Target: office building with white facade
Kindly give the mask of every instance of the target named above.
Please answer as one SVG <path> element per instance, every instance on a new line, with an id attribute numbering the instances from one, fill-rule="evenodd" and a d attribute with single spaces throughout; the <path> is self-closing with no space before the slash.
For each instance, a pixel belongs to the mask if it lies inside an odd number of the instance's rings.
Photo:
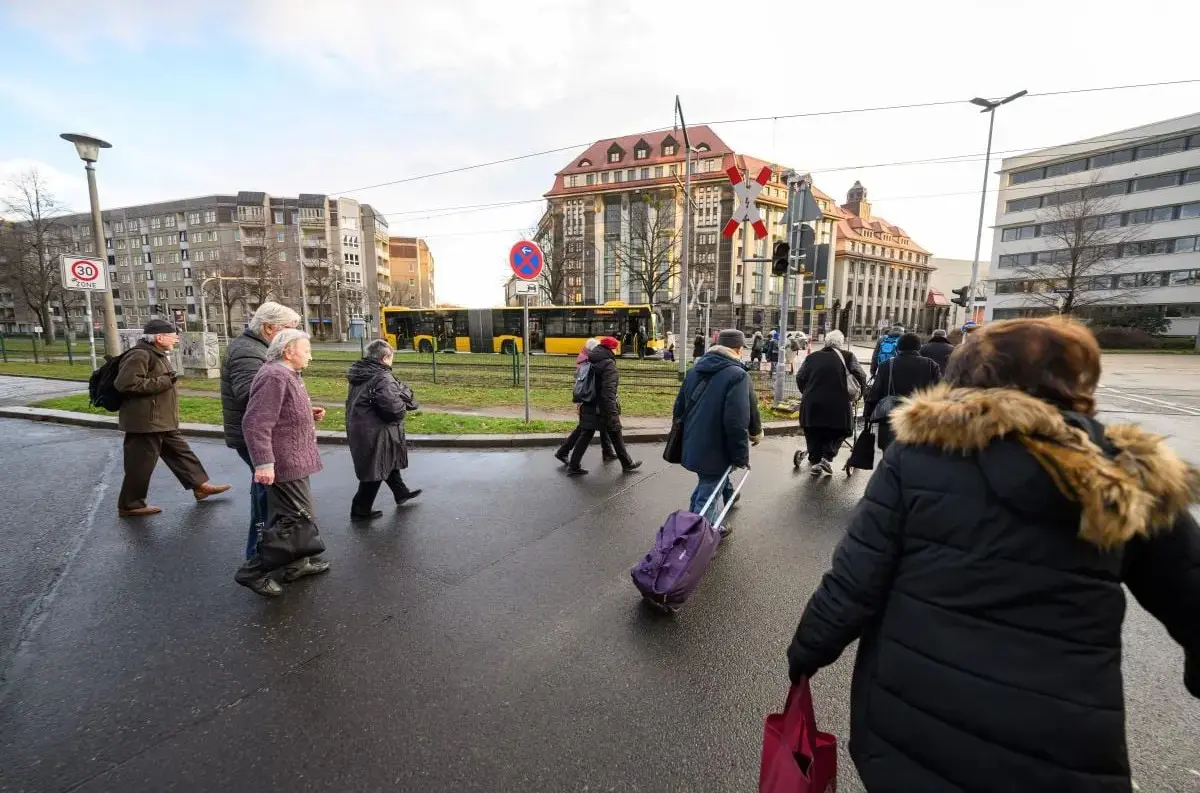
<path id="1" fill-rule="evenodd" d="M 999 319 L 1055 313 L 1055 301 L 1076 300 L 1072 313 L 1102 321 L 1105 313 L 1134 307 L 1164 315 L 1171 320 L 1169 335 L 1195 335 L 1200 328 L 1200 117 L 1198 113 L 1051 148 L 1003 160 L 990 268 L 987 319 Z"/>

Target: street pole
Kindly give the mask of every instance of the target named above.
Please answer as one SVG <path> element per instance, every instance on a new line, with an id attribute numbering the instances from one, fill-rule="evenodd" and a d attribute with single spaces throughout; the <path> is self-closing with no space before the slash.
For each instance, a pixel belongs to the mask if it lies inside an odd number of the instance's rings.
<path id="1" fill-rule="evenodd" d="M 991 100 L 979 97 L 974 98 L 969 102 L 983 108 L 980 112 L 989 113 L 989 122 L 986 152 L 977 229 L 977 236 L 967 297 L 969 301 L 968 320 L 973 320 L 976 306 L 975 294 L 977 286 L 980 254 L 988 183 L 995 116 L 995 109 L 1025 95 L 1028 91 L 1022 90 L 1000 100 Z"/>
<path id="2" fill-rule="evenodd" d="M 796 239 L 796 223 L 794 219 L 796 208 L 796 183 L 794 178 L 788 178 L 788 201 L 785 216 L 785 225 L 789 248 L 788 270 L 782 278 L 779 328 L 780 344 L 773 387 L 773 396 L 776 403 L 782 402 L 784 387 L 784 363 L 786 359 L 785 349 L 787 328 L 788 286 L 792 268 L 798 257 L 798 252 L 795 247 Z"/>
<path id="3" fill-rule="evenodd" d="M 530 423 L 530 361 L 529 338 L 529 294 L 525 292 L 522 296 L 523 310 L 523 339 L 524 361 L 524 395 L 525 423 Z"/>
<path id="4" fill-rule="evenodd" d="M 94 161 L 85 161 L 93 226 L 93 233 L 98 249 L 105 258 L 105 269 L 107 264 L 103 223 L 98 196 L 94 165 Z M 102 301 L 105 317 L 105 342 L 106 354 L 115 357 L 121 352 L 113 297 L 111 287 L 103 291 Z"/>
<path id="5" fill-rule="evenodd" d="M 687 357 L 691 344 L 688 335 L 688 310 L 689 270 L 691 246 L 690 232 L 692 220 L 691 199 L 692 152 L 686 124 L 683 116 L 680 99 L 677 94 L 675 102 L 675 109 L 683 133 L 685 153 L 685 158 L 683 238 L 681 248 L 681 258 L 679 288 L 679 323 L 681 344 L 677 345 L 681 353 L 678 357 L 679 375 L 681 379 L 687 374 Z"/>
<path id="6" fill-rule="evenodd" d="M 224 280 L 219 278 L 218 283 L 219 297 L 221 308 L 223 325 L 225 332 L 226 342 L 228 343 L 230 335 L 229 318 L 226 304 L 223 284 Z"/>
<path id="7" fill-rule="evenodd" d="M 205 292 L 205 285 L 214 278 L 210 278 L 202 280 L 200 290 L 201 319 L 202 323 L 202 327 L 201 332 L 207 332 L 208 328 Z"/>
<path id="8" fill-rule="evenodd" d="M 297 206 L 297 221 L 296 225 L 298 257 L 300 277 L 300 292 L 302 308 L 301 312 L 304 328 L 306 332 L 310 331 L 307 297 L 306 280 L 306 267 L 304 259 L 303 250 L 302 230 L 299 216 L 300 210 Z"/>

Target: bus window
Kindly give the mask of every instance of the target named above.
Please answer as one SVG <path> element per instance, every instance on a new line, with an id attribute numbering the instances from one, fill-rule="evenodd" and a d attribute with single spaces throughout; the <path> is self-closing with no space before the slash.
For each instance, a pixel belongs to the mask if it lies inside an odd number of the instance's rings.
<path id="1" fill-rule="evenodd" d="M 543 328 L 545 336 L 556 337 L 565 337 L 566 315 L 565 309 L 547 309 L 539 312 L 543 317 Z"/>

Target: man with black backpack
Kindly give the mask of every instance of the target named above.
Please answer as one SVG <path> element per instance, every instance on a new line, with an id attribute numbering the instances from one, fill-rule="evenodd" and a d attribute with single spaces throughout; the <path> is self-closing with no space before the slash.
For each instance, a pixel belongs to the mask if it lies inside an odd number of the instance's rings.
<path id="1" fill-rule="evenodd" d="M 673 420 L 682 421 L 682 444 L 681 465 L 699 477 L 691 496 L 689 511 L 696 512 L 706 503 L 729 466 L 749 468 L 749 448 L 762 440 L 762 429 L 757 400 L 750 377 L 740 360 L 746 341 L 744 333 L 736 328 L 720 331 L 717 344 L 698 360 L 681 385 L 673 410 Z M 721 498 L 715 499 L 707 516 L 711 520 L 718 514 L 725 500 L 731 497 L 733 487 L 727 478 Z M 726 523 L 721 532 L 726 535 L 729 529 Z"/>
<path id="2" fill-rule="evenodd" d="M 165 320 L 151 319 L 144 328 L 142 340 L 121 356 L 114 386 L 121 396 L 118 428 L 124 432 L 124 478 L 118 500 L 118 514 L 122 517 L 142 517 L 160 513 L 162 508 L 146 504 L 150 479 L 160 457 L 185 488 L 191 490 L 197 502 L 229 490 L 231 485 L 211 485 L 207 473 L 180 431 L 176 374 L 172 368 L 169 354 L 179 340 L 177 330 Z"/>
<path id="3" fill-rule="evenodd" d="M 582 383 L 577 379 L 575 397 L 580 403 L 580 434 L 576 441 L 567 465 L 567 475 L 576 476 L 586 474 L 580 463 L 596 431 L 606 431 L 624 472 L 631 472 L 640 467 L 642 461 L 634 461 L 626 449 L 621 436 L 620 409 L 618 398 L 619 373 L 615 361 L 615 351 L 620 345 L 616 338 L 607 335 L 588 354 L 588 374 Z M 590 386 L 586 378 L 591 378 Z"/>
<path id="4" fill-rule="evenodd" d="M 896 325 L 877 340 L 870 363 L 870 375 L 874 378 L 880 366 L 885 362 L 893 358 L 898 354 L 900 337 L 905 333 L 904 326 Z"/>

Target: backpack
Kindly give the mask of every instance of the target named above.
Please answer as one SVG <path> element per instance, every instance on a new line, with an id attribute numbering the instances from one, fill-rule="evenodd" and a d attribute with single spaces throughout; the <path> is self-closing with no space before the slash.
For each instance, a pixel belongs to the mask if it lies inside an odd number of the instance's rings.
<path id="1" fill-rule="evenodd" d="M 115 356 L 106 356 L 104 363 L 93 372 L 89 379 L 88 388 L 89 404 L 114 412 L 119 411 L 122 401 L 122 394 L 116 389 L 115 382 L 118 374 L 121 361 L 126 353 Z"/>
<path id="2" fill-rule="evenodd" d="M 594 402 L 596 398 L 596 390 L 595 375 L 590 361 L 585 361 L 578 367 L 573 388 L 573 402 L 582 404 Z"/>
<path id="3" fill-rule="evenodd" d="M 760 337 L 755 337 L 752 346 L 752 352 L 757 353 L 761 353 L 763 350 L 763 339 Z"/>
<path id="4" fill-rule="evenodd" d="M 898 352 L 898 347 L 899 337 L 891 336 L 884 336 L 880 344 L 879 351 L 876 358 L 876 365 L 880 365 L 896 356 Z"/>

